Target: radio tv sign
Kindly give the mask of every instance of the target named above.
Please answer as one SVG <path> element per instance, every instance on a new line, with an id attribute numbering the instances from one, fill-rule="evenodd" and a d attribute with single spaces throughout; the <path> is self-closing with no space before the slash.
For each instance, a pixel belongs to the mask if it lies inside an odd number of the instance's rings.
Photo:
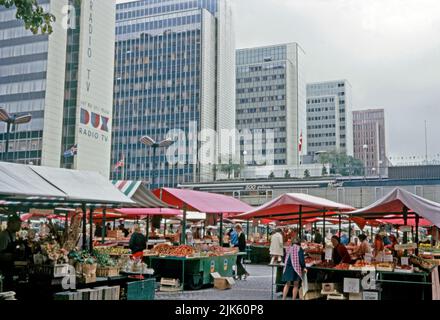
<path id="1" fill-rule="evenodd" d="M 81 14 L 78 85 L 77 119 L 76 138 L 76 143 L 78 147 L 78 153 L 75 159 L 75 168 L 81 170 L 89 170 L 99 172 L 108 179 L 110 172 L 111 136 L 112 123 L 114 50 L 115 37 L 114 33 L 115 21 L 115 7 L 113 1 L 83 0 L 81 4 Z"/>

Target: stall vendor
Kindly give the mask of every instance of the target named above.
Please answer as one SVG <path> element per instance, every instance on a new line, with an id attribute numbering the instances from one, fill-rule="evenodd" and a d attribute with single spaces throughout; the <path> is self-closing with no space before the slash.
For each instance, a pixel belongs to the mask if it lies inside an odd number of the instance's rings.
<path id="1" fill-rule="evenodd" d="M 271 260 L 271 264 L 277 263 L 281 263 L 282 262 L 282 258 L 284 255 L 284 245 L 282 232 L 281 228 L 277 228 L 271 238 L 270 250 Z"/>
<path id="2" fill-rule="evenodd" d="M 141 228 L 138 226 L 136 226 L 134 232 L 131 237 L 129 243 L 129 247 L 132 252 L 133 257 L 142 257 L 143 252 L 147 247 L 146 243 L 147 241 L 146 237 L 141 233 Z"/>
<path id="3" fill-rule="evenodd" d="M 365 234 L 362 234 L 358 237 L 361 242 L 359 246 L 353 251 L 353 255 L 358 258 L 363 259 L 364 259 L 365 255 L 367 254 L 371 254 L 372 252 L 371 246 L 370 245 Z"/>
<path id="4" fill-rule="evenodd" d="M 21 221 L 19 217 L 14 215 L 9 218 L 7 223 L 7 227 L 5 231 L 0 232 L 0 271 L 4 277 L 4 290 L 11 290 L 13 278 L 14 260 L 17 253 L 16 233 L 21 229 Z"/>
<path id="5" fill-rule="evenodd" d="M 351 258 L 346 247 L 342 244 L 341 243 L 340 238 L 337 236 L 333 236 L 331 239 L 334 248 L 333 250 L 332 259 L 333 261 L 336 265 L 342 263 L 351 263 Z"/>

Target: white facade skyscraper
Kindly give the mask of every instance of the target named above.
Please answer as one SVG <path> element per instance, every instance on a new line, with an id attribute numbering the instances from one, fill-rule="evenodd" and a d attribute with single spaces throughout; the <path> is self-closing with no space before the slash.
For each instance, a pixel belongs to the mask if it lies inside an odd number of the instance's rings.
<path id="1" fill-rule="evenodd" d="M 308 148 L 308 155 L 313 157 L 316 153 L 323 152 L 341 152 L 353 157 L 353 129 L 352 106 L 352 88 L 350 83 L 346 80 L 339 80 L 337 81 L 332 81 L 313 83 L 307 84 L 307 114 Z"/>
<path id="2" fill-rule="evenodd" d="M 296 43 L 269 46 L 243 49 L 237 50 L 237 129 L 241 131 L 249 130 L 253 139 L 244 137 L 240 145 L 241 155 L 245 154 L 244 158 L 247 165 L 262 165 L 256 160 L 261 156 L 260 152 L 274 152 L 273 157 L 266 154 L 267 161 L 265 165 L 282 165 L 286 166 L 299 165 L 301 161 L 301 155 L 307 155 L 306 102 L 306 84 L 304 72 L 305 54 L 304 50 Z M 273 130 L 273 148 L 264 148 L 260 150 L 254 147 L 258 142 L 257 135 L 261 134 L 264 140 L 269 139 L 267 135 L 268 130 Z M 254 148 L 250 151 L 252 144 Z"/>

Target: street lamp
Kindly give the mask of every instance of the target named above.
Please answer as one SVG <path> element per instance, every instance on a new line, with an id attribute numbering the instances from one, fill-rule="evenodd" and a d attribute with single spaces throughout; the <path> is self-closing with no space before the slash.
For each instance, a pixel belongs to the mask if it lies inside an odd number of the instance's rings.
<path id="1" fill-rule="evenodd" d="M 4 108 L 0 108 L 0 121 L 6 123 L 7 130 L 6 131 L 6 137 L 5 148 L 3 158 L 3 160 L 7 161 L 9 159 L 8 155 L 9 149 L 9 145 L 11 126 L 14 125 L 25 124 L 30 122 L 32 118 L 33 117 L 29 114 L 20 116 L 14 115 L 10 115 Z"/>
<path id="2" fill-rule="evenodd" d="M 366 179 L 367 173 L 367 153 L 368 145 L 366 144 L 363 145 L 364 155 L 364 160 L 365 164 L 364 175 Z"/>
<path id="3" fill-rule="evenodd" d="M 242 175 L 243 179 L 246 180 L 244 172 L 245 164 L 245 157 L 246 157 L 248 153 L 245 149 L 242 153 L 243 157 L 242 155 L 242 161 L 240 171 L 240 175 Z"/>
<path id="4" fill-rule="evenodd" d="M 154 162 L 156 158 L 157 149 L 160 148 L 166 148 L 172 145 L 174 142 L 172 139 L 168 138 L 160 142 L 157 142 L 152 138 L 148 136 L 143 136 L 140 140 L 141 143 L 149 147 L 153 148 L 153 177 L 152 182 L 153 186 L 155 182 L 154 176 L 155 178 L 155 170 L 156 164 L 155 166 Z"/>

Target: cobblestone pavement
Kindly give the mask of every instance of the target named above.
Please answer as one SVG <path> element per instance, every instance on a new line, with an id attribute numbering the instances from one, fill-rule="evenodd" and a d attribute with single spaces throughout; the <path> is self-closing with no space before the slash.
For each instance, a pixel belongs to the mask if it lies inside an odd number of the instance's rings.
<path id="1" fill-rule="evenodd" d="M 246 280 L 236 281 L 236 284 L 230 290 L 219 290 L 212 288 L 204 289 L 196 291 L 189 291 L 174 293 L 156 292 L 155 300 L 271 300 L 271 283 L 272 279 L 271 272 L 271 268 L 265 265 L 245 265 L 246 268 L 251 275 Z M 277 295 L 274 295 L 274 299 L 276 299 Z"/>

